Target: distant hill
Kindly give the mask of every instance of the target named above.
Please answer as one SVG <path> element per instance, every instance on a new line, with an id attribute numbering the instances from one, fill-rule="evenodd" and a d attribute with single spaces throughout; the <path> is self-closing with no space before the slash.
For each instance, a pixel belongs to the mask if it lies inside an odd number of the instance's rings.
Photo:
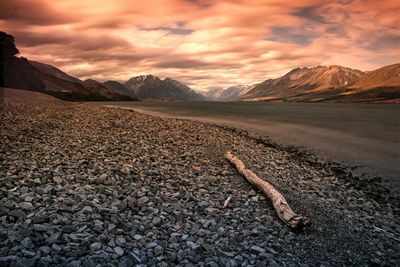
<path id="1" fill-rule="evenodd" d="M 150 75 L 143 75 L 130 78 L 124 85 L 140 99 L 157 99 L 180 100 L 206 100 L 206 98 L 200 94 L 196 92 L 187 86 L 176 80 L 169 78 L 162 80 L 156 76 Z"/>
<path id="2" fill-rule="evenodd" d="M 235 100 L 249 91 L 253 86 L 245 85 L 235 85 L 237 86 L 233 86 L 223 89 L 225 88 L 212 88 L 204 94 L 207 99 L 211 101 L 230 101 Z"/>
<path id="3" fill-rule="evenodd" d="M 115 100 L 119 101 L 126 100 L 132 100 L 130 97 L 109 89 L 98 82 L 93 80 L 82 81 L 65 73 L 59 69 L 53 66 L 35 61 L 29 61 L 31 65 L 35 68 L 40 75 L 40 77 L 45 84 L 45 93 L 52 95 L 61 99 L 73 101 L 92 101 Z"/>
<path id="4" fill-rule="evenodd" d="M 113 91 L 100 84 L 93 82 L 84 82 L 63 72 L 54 66 L 34 61 L 30 61 L 24 58 L 15 57 L 19 52 L 15 45 L 14 38 L 4 32 L 0 32 L 1 56 L 1 68 L 2 78 L 0 86 L 4 87 L 29 90 L 43 92 L 65 100 L 78 101 L 91 101 L 114 100 L 132 100 L 129 96 L 123 95 Z"/>
<path id="5" fill-rule="evenodd" d="M 399 68 L 400 64 L 395 64 L 370 72 L 364 72 L 357 70 L 339 66 L 320 66 L 312 68 L 298 68 L 294 69 L 282 77 L 275 79 L 269 79 L 259 84 L 240 97 L 239 100 L 252 101 L 282 101 L 305 102 L 397 102 L 400 98 L 400 83 Z"/>

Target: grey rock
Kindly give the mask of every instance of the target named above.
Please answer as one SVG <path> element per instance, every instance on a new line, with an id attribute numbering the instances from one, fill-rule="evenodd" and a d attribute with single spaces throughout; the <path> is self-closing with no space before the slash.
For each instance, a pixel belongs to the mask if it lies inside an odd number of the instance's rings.
<path id="1" fill-rule="evenodd" d="M 250 247 L 250 252 L 258 254 L 261 253 L 265 253 L 266 250 L 258 246 L 254 245 Z"/>
<path id="2" fill-rule="evenodd" d="M 33 249 L 35 246 L 32 241 L 29 237 L 24 238 L 21 242 L 21 245 L 26 248 L 29 249 Z"/>
<path id="3" fill-rule="evenodd" d="M 127 257 L 122 257 L 119 262 L 118 265 L 118 267 L 133 267 L 135 263 L 134 262 L 131 258 Z"/>
<path id="4" fill-rule="evenodd" d="M 150 249 L 156 247 L 158 244 L 155 242 L 150 242 L 152 243 L 148 243 L 146 246 L 146 248 Z"/>
<path id="5" fill-rule="evenodd" d="M 43 246 L 39 248 L 40 251 L 45 254 L 49 254 L 51 252 L 51 248 L 48 246 Z"/>
<path id="6" fill-rule="evenodd" d="M 63 180 L 60 176 L 55 176 L 54 175 L 53 180 L 56 184 L 60 184 L 64 181 Z"/>
<path id="7" fill-rule="evenodd" d="M 115 239 L 115 243 L 119 246 L 123 246 L 127 243 L 126 242 L 125 238 L 121 237 L 119 237 Z"/>
<path id="8" fill-rule="evenodd" d="M 56 243 L 52 244 L 52 251 L 57 254 L 58 253 L 62 250 L 62 248 L 56 244 L 54 244 Z"/>
<path id="9" fill-rule="evenodd" d="M 139 199 L 138 200 L 138 206 L 141 207 L 145 206 L 146 204 L 149 200 L 147 197 L 143 197 Z"/>
<path id="10" fill-rule="evenodd" d="M 48 226 L 40 224 L 34 224 L 33 229 L 38 232 L 46 232 L 48 230 Z"/>
<path id="11" fill-rule="evenodd" d="M 24 249 L 21 250 L 21 251 L 24 256 L 29 257 L 33 257 L 37 254 L 35 252 L 26 250 Z"/>
<path id="12" fill-rule="evenodd" d="M 101 249 L 102 248 L 102 244 L 99 242 L 94 242 L 96 243 L 92 243 L 90 246 L 90 250 L 93 251 L 97 251 Z"/>
<path id="13" fill-rule="evenodd" d="M 124 250 L 120 247 L 118 246 L 114 248 L 114 252 L 119 256 L 122 256 L 124 254 Z"/>
<path id="14" fill-rule="evenodd" d="M 161 219 L 161 218 L 156 216 L 156 217 L 153 218 L 152 223 L 152 224 L 156 226 L 160 224 L 162 220 Z"/>
<path id="15" fill-rule="evenodd" d="M 156 256 L 159 256 L 163 254 L 164 252 L 164 250 L 162 246 L 158 245 L 155 247 L 154 248 L 154 252 Z"/>
<path id="16" fill-rule="evenodd" d="M 136 240 L 140 240 L 144 238 L 143 237 L 142 235 L 136 235 L 138 234 L 134 235 L 134 237 L 132 237 Z"/>
<path id="17" fill-rule="evenodd" d="M 24 217 L 27 215 L 20 209 L 14 209 L 16 210 L 11 210 L 8 214 L 9 216 L 18 217 Z"/>
<path id="18" fill-rule="evenodd" d="M 88 206 L 85 206 L 82 210 L 83 213 L 92 213 L 93 211 L 92 207 Z"/>
<path id="19" fill-rule="evenodd" d="M 34 207 L 33 206 L 31 202 L 21 202 L 19 205 L 20 208 L 26 210 L 33 210 Z"/>

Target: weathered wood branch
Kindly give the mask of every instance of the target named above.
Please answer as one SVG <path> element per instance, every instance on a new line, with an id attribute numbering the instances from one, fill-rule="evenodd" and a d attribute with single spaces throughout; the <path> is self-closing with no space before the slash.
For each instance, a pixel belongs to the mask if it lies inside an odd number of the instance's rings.
<path id="1" fill-rule="evenodd" d="M 246 168 L 245 164 L 237 157 L 230 152 L 226 152 L 225 157 L 237 168 L 239 172 L 246 180 L 260 189 L 270 198 L 273 204 L 275 210 L 279 218 L 292 229 L 298 229 L 310 224 L 310 219 L 306 217 L 296 214 L 289 206 L 286 200 L 283 195 L 276 190 L 272 185 L 259 177 L 252 171 Z"/>
<path id="2" fill-rule="evenodd" d="M 231 200 L 232 199 L 232 195 L 230 195 L 225 201 L 223 207 L 226 208 Z"/>

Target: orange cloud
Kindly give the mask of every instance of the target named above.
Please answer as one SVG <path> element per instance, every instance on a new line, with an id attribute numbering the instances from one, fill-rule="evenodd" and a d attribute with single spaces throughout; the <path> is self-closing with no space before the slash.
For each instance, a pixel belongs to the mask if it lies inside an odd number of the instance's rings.
<path id="1" fill-rule="evenodd" d="M 255 0 L 250 1 L 240 0 L 223 1 L 211 0 L 149 0 L 144 2 L 96 0 L 0 0 L 0 26 L 2 30 L 14 35 L 21 54 L 31 59 L 54 65 L 80 78 L 109 79 L 125 80 L 136 75 L 150 73 L 164 77 L 176 78 L 199 90 L 217 86 L 225 87 L 240 83 L 250 84 L 283 74 L 294 67 L 337 64 L 364 70 L 372 69 L 398 61 L 400 54 L 400 16 L 400 2 L 387 0 L 377 1 L 368 0 L 336 1 L 301 0 L 297 1 Z"/>

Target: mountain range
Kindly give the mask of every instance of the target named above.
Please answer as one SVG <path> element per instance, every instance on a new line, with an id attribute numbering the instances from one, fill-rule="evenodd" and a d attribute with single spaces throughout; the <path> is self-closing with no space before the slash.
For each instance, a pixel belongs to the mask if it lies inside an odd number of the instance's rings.
<path id="1" fill-rule="evenodd" d="M 0 52 L 1 56 L 0 67 L 0 87 L 5 87 L 32 90 L 46 93 L 62 99 L 76 101 L 94 101 L 113 100 L 120 101 L 156 99 L 202 101 L 206 100 L 215 101 L 277 101 L 300 102 L 349 102 L 400 103 L 400 64 L 389 65 L 373 71 L 364 72 L 359 70 L 338 66 L 324 66 L 295 68 L 281 77 L 273 79 L 268 79 L 258 84 L 250 86 L 244 85 L 231 86 L 225 89 L 218 87 L 211 88 L 204 96 L 179 81 L 169 78 L 161 79 L 152 75 L 146 75 L 136 76 L 124 82 L 110 80 L 103 83 L 90 79 L 83 81 L 68 74 L 53 66 L 16 56 L 19 52 L 15 45 L 13 36 L 0 31 Z"/>
<path id="2" fill-rule="evenodd" d="M 338 66 L 324 66 L 296 68 L 281 77 L 273 79 L 268 79 L 258 84 L 251 86 L 237 86 L 229 87 L 225 89 L 217 87 L 212 88 L 204 94 L 209 101 L 276 101 L 299 102 L 360 102 L 377 103 L 381 102 L 392 103 L 400 103 L 400 64 L 394 64 L 372 71 L 364 72 L 359 70 Z"/>
<path id="3" fill-rule="evenodd" d="M 124 83 L 116 81 L 107 81 L 103 83 L 90 79 L 83 81 L 68 74 L 53 66 L 46 64 L 22 58 L 16 56 L 19 52 L 15 45 L 13 36 L 0 31 L 1 57 L 1 76 L 0 87 L 5 87 L 37 91 L 52 95 L 61 99 L 75 101 L 126 101 L 142 99 L 194 100 L 207 100 L 204 96 L 196 92 L 179 81 L 169 78 L 162 80 L 160 78 L 150 75 L 145 75 L 134 77 Z"/>
<path id="4" fill-rule="evenodd" d="M 396 102 L 400 100 L 400 64 L 394 64 L 369 72 L 365 72 L 340 66 L 319 66 L 311 68 L 306 67 L 294 69 L 283 76 L 275 79 L 269 79 L 260 83 L 252 88 L 248 92 L 233 100 L 256 101 L 278 101 L 301 102 Z"/>

